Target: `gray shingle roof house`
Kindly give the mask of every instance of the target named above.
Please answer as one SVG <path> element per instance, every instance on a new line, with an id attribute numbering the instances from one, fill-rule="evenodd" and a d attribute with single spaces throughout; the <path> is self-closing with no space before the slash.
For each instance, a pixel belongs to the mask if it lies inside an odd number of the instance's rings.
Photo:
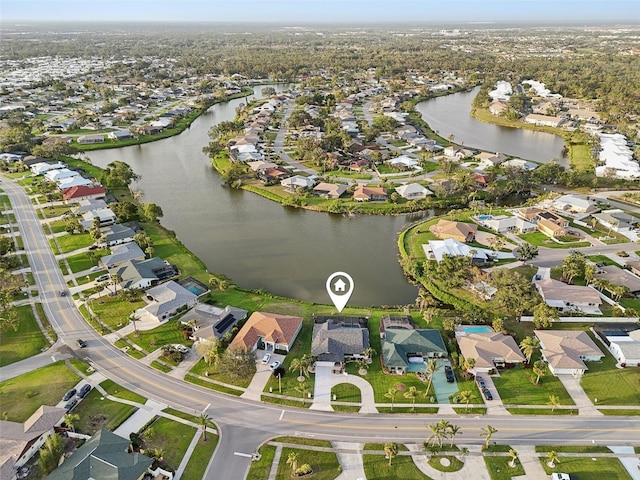
<path id="1" fill-rule="evenodd" d="M 167 265 L 161 258 L 155 257 L 145 260 L 129 260 L 124 262 L 118 266 L 110 269 L 108 273 L 118 275 L 120 282 L 120 286 L 125 289 L 147 288 L 162 280 L 168 279 L 176 274 L 175 266 Z"/>
<path id="2" fill-rule="evenodd" d="M 128 260 L 145 260 L 145 255 L 141 248 L 134 242 L 124 244 L 111 246 L 111 254 L 101 257 L 100 262 L 107 268 L 112 268 Z"/>
<path id="3" fill-rule="evenodd" d="M 246 318 L 248 311 L 231 306 L 227 306 L 223 309 L 209 304 L 197 304 L 192 310 L 179 319 L 184 324 L 188 324 L 191 320 L 195 321 L 196 325 L 193 337 L 198 340 L 202 340 L 214 338 L 220 338 L 226 334 L 236 323 Z"/>
<path id="4" fill-rule="evenodd" d="M 152 464 L 154 460 L 138 453 L 126 453 L 131 442 L 106 430 L 102 429 L 71 455 L 63 464 L 58 466 L 45 480 L 79 480 L 102 479 L 127 480 L 140 480 Z"/>
<path id="5" fill-rule="evenodd" d="M 146 315 L 160 322 L 168 319 L 180 312 L 193 307 L 197 302 L 198 296 L 174 281 L 169 281 L 165 283 L 152 288 L 146 291 L 147 297 L 152 297 L 152 302 L 142 309 Z"/>
<path id="6" fill-rule="evenodd" d="M 101 229 L 104 236 L 104 241 L 103 245 L 109 246 L 110 247 L 114 245 L 125 243 L 133 241 L 136 232 L 132 229 L 123 225 L 115 224 L 108 227 Z"/>
<path id="7" fill-rule="evenodd" d="M 365 328 L 359 328 L 354 326 L 346 327 L 329 319 L 323 323 L 317 323 L 314 325 L 312 342 L 312 354 L 319 362 L 342 363 L 347 359 L 360 358 L 366 358 L 364 351 L 369 348 L 369 331 Z"/>
<path id="8" fill-rule="evenodd" d="M 382 341 L 382 359 L 384 366 L 390 373 L 403 374 L 407 372 L 425 371 L 425 358 L 446 357 L 448 352 L 439 331 L 434 329 L 386 329 L 385 337 Z"/>

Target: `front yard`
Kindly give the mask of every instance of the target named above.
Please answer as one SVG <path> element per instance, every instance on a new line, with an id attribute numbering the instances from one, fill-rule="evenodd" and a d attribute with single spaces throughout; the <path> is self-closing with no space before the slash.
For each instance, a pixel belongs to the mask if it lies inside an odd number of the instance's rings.
<path id="1" fill-rule="evenodd" d="M 556 467 L 552 469 L 548 467 L 544 458 L 539 459 L 546 473 L 560 472 L 570 474 L 572 478 L 576 478 L 580 480 L 595 480 L 610 479 L 623 480 L 632 478 L 618 459 L 609 457 L 564 457 L 560 456 L 560 461 L 556 463 Z"/>
<path id="2" fill-rule="evenodd" d="M 37 354 L 44 348 L 48 348 L 49 344 L 40 329 L 36 321 L 30 306 L 27 305 L 16 308 L 18 317 L 20 320 L 19 326 L 17 331 L 9 329 L 0 335 L 0 366 L 2 367 Z"/>

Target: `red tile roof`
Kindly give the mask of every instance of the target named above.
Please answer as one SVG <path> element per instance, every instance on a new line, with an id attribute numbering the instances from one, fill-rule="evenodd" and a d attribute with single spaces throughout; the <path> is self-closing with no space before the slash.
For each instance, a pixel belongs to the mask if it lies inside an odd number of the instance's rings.
<path id="1" fill-rule="evenodd" d="M 241 348 L 245 350 L 252 350 L 259 338 L 263 338 L 264 341 L 276 343 L 290 347 L 293 342 L 302 322 L 302 317 L 288 316 L 262 312 L 254 312 L 250 317 L 229 346 L 231 348 Z"/>
<path id="2" fill-rule="evenodd" d="M 66 188 L 62 190 L 63 199 L 66 201 L 67 200 L 89 196 L 104 195 L 106 192 L 106 188 L 102 186 L 76 186 L 74 187 Z"/>

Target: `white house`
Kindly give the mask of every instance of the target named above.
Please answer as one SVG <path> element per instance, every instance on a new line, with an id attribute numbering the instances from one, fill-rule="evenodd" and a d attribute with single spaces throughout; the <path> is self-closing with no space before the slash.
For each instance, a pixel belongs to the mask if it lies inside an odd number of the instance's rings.
<path id="1" fill-rule="evenodd" d="M 309 177 L 300 175 L 296 175 L 291 177 L 284 179 L 280 182 L 284 189 L 291 192 L 295 192 L 297 189 L 301 189 L 306 190 L 311 188 L 315 185 L 316 181 L 315 177 Z"/>
<path id="2" fill-rule="evenodd" d="M 419 161 L 407 155 L 402 155 L 397 157 L 389 159 L 386 163 L 393 167 L 397 168 L 401 168 L 409 170 L 420 170 Z"/>
<path id="3" fill-rule="evenodd" d="M 621 366 L 629 367 L 640 366 L 640 328 L 629 332 L 617 331 L 609 333 L 605 333 L 606 339 L 609 343 L 609 350 L 613 355 Z"/>
<path id="4" fill-rule="evenodd" d="M 409 183 L 395 188 L 396 192 L 401 196 L 406 199 L 411 200 L 418 199 L 422 199 L 434 194 L 430 190 L 418 183 Z"/>
<path id="5" fill-rule="evenodd" d="M 599 160 L 601 164 L 595 168 L 596 176 L 601 177 L 612 176 L 617 178 L 632 179 L 640 178 L 640 165 L 637 161 L 633 159 L 633 151 L 627 144 L 627 140 L 625 136 L 621 134 L 599 134 L 601 150 L 599 154 Z"/>
<path id="6" fill-rule="evenodd" d="M 50 181 L 55 182 L 59 181 L 63 179 L 68 178 L 75 177 L 81 175 L 77 172 L 66 168 L 62 168 L 60 169 L 56 169 L 47 171 L 44 175 L 45 178 Z"/>
<path id="7" fill-rule="evenodd" d="M 605 356 L 585 331 L 553 330 L 533 330 L 540 342 L 541 352 L 543 359 L 548 362 L 550 372 L 554 375 L 567 375 L 580 376 L 584 374 L 588 368 L 584 361 L 599 361 Z"/>
<path id="8" fill-rule="evenodd" d="M 567 195 L 563 195 L 555 199 L 552 204 L 553 208 L 562 212 L 581 213 L 590 213 L 596 210 L 594 203 L 585 196 L 569 194 Z"/>
<path id="9" fill-rule="evenodd" d="M 479 220 L 481 225 L 494 231 L 500 233 L 511 231 L 516 231 L 520 233 L 527 233 L 534 232 L 538 229 L 536 225 L 522 218 L 515 216 L 497 215 L 490 218 Z"/>

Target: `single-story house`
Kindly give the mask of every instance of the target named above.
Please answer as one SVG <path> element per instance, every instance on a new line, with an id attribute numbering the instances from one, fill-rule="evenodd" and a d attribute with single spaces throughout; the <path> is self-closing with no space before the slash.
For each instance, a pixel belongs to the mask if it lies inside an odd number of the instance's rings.
<path id="1" fill-rule="evenodd" d="M 464 332 L 461 334 L 456 333 L 456 335 L 461 353 L 465 358 L 472 358 L 476 361 L 473 370 L 477 373 L 489 373 L 498 368 L 510 367 L 524 362 L 525 358 L 513 337 L 499 332 Z"/>
<path id="2" fill-rule="evenodd" d="M 194 326 L 194 331 L 192 335 L 195 341 L 200 341 L 215 338 L 220 339 L 240 321 L 245 319 L 247 315 L 247 311 L 242 309 L 227 305 L 224 309 L 208 304 L 199 303 L 180 319 L 181 323 Z"/>
<path id="3" fill-rule="evenodd" d="M 431 240 L 425 246 L 423 243 L 423 249 L 426 255 L 429 260 L 436 260 L 439 264 L 445 255 L 452 256 L 458 256 L 462 255 L 467 257 L 471 256 L 472 249 L 474 252 L 472 260 L 473 263 L 483 263 L 488 262 L 493 254 L 489 249 L 473 248 L 466 244 L 458 241 L 452 238 L 448 238 L 443 240 Z"/>
<path id="4" fill-rule="evenodd" d="M 475 236 L 477 232 L 477 225 L 475 225 L 463 222 L 451 221 L 443 219 L 440 219 L 438 223 L 430 228 L 431 232 L 441 239 L 454 239 L 458 241 L 467 243 L 475 241 Z"/>
<path id="5" fill-rule="evenodd" d="M 387 162 L 391 167 L 398 168 L 404 170 L 421 170 L 419 165 L 419 161 L 407 155 L 403 155 L 389 159 Z"/>
<path id="6" fill-rule="evenodd" d="M 56 182 L 60 191 L 70 188 L 78 186 L 88 186 L 93 184 L 92 180 L 87 179 L 79 175 L 75 176 L 61 179 Z"/>
<path id="7" fill-rule="evenodd" d="M 90 199 L 104 199 L 106 195 L 106 188 L 100 185 L 90 185 L 88 186 L 77 186 L 66 188 L 61 191 L 64 201 L 67 202 Z"/>
<path id="8" fill-rule="evenodd" d="M 524 122 L 536 125 L 544 126 L 559 127 L 564 119 L 560 117 L 538 114 L 529 114 L 524 118 Z"/>
<path id="9" fill-rule="evenodd" d="M 315 323 L 313 329 L 311 350 L 312 356 L 316 358 L 319 365 L 325 365 L 340 369 L 345 361 L 359 359 L 367 358 L 365 351 L 370 347 L 369 338 L 369 333 L 367 328 L 357 328 L 353 326 L 344 326 L 343 324 L 334 322 L 332 319 L 329 319 L 322 323 Z"/>
<path id="10" fill-rule="evenodd" d="M 260 345 L 265 350 L 271 351 L 280 350 L 289 351 L 298 335 L 302 327 L 302 318 L 298 317 L 262 312 L 254 312 L 240 330 L 229 346 L 231 348 L 238 348 L 250 351 L 256 350 Z"/>
<path id="11" fill-rule="evenodd" d="M 329 183 L 321 182 L 313 188 L 313 193 L 321 197 L 336 199 L 343 195 L 348 189 L 347 185 L 336 183 Z"/>
<path id="12" fill-rule="evenodd" d="M 555 199 L 552 203 L 553 208 L 560 211 L 576 213 L 589 213 L 594 212 L 597 208 L 593 202 L 587 197 L 578 195 L 569 194 L 567 195 L 563 195 Z"/>
<path id="13" fill-rule="evenodd" d="M 439 331 L 435 329 L 385 329 L 385 338 L 381 340 L 382 353 L 381 358 L 383 365 L 391 374 L 403 374 L 407 372 L 422 372 L 426 369 L 425 359 L 447 357 L 448 352 Z"/>
<path id="14" fill-rule="evenodd" d="M 145 254 L 139 246 L 134 242 L 129 242 L 129 243 L 111 246 L 111 254 L 101 257 L 100 263 L 108 269 L 116 267 L 125 261 L 134 260 L 138 260 L 140 261 L 145 259 Z"/>
<path id="15" fill-rule="evenodd" d="M 629 291 L 634 294 L 640 293 L 640 277 L 627 270 L 623 269 L 616 265 L 609 265 L 607 266 L 597 268 L 596 273 L 596 278 L 603 278 L 617 285 L 623 285 L 629 288 Z"/>
<path id="16" fill-rule="evenodd" d="M 560 225 L 550 220 L 548 220 L 543 218 L 538 220 L 537 225 L 537 229 L 542 233 L 550 237 L 558 238 L 563 237 L 567 235 L 567 228 Z"/>
<path id="17" fill-rule="evenodd" d="M 77 202 L 76 206 L 72 207 L 72 212 L 77 215 L 81 215 L 86 212 L 102 208 L 106 208 L 108 206 L 106 202 L 102 199 L 85 199 Z"/>
<path id="18" fill-rule="evenodd" d="M 590 287 L 573 285 L 569 285 L 560 281 L 548 278 L 534 282 L 534 286 L 547 305 L 557 309 L 561 312 L 581 311 L 588 314 L 602 314 L 598 307 L 603 303 L 598 291 Z"/>
<path id="19" fill-rule="evenodd" d="M 42 405 L 23 423 L 0 420 L 0 430 L 2 434 L 0 438 L 0 470 L 3 474 L 8 473 L 7 477 L 1 476 L 2 480 L 6 478 L 15 478 L 16 471 L 26 464 L 38 451 L 48 437 L 54 433 L 54 427 L 60 424 L 66 412 L 63 408 Z"/>
<path id="20" fill-rule="evenodd" d="M 82 145 L 87 144 L 95 144 L 104 143 L 105 139 L 103 134 L 92 134 L 88 135 L 84 135 L 77 137 L 77 143 Z"/>
<path id="21" fill-rule="evenodd" d="M 607 345 L 609 350 L 616 359 L 619 365 L 625 367 L 633 367 L 640 366 L 640 330 L 637 324 L 615 325 L 607 324 L 595 327 L 596 332 Z"/>
<path id="22" fill-rule="evenodd" d="M 415 329 L 416 327 L 411 317 L 407 315 L 383 315 L 379 324 L 380 338 L 385 338 L 386 330 L 391 329 L 398 330 L 402 329 L 409 330 Z"/>
<path id="23" fill-rule="evenodd" d="M 154 460 L 137 452 L 129 453 L 131 441 L 102 428 L 44 479 L 47 480 L 58 480 L 105 479 L 110 478 L 117 479 L 140 480 L 144 477 Z"/>
<path id="24" fill-rule="evenodd" d="M 81 175 L 77 171 L 71 170 L 67 168 L 63 168 L 57 169 L 47 171 L 44 176 L 47 180 L 53 182 L 57 182 L 63 179 L 68 178 L 75 177 Z"/>
<path id="25" fill-rule="evenodd" d="M 423 199 L 434 194 L 429 189 L 418 183 L 409 183 L 396 188 L 396 192 L 402 197 L 409 200 L 419 199 Z"/>
<path id="26" fill-rule="evenodd" d="M 31 172 L 35 175 L 42 175 L 51 170 L 56 170 L 65 168 L 68 166 L 65 164 L 60 162 L 50 163 L 45 161 L 41 161 L 30 165 Z M 27 163 L 26 158 L 22 163 Z"/>
<path id="27" fill-rule="evenodd" d="M 133 136 L 131 132 L 127 129 L 121 129 L 123 130 L 119 130 L 108 133 L 108 138 L 112 140 L 119 141 L 128 140 L 133 138 Z"/>
<path id="28" fill-rule="evenodd" d="M 494 231 L 500 233 L 511 231 L 516 231 L 522 233 L 536 232 L 537 228 L 536 224 L 534 224 L 517 216 L 496 215 L 498 216 L 490 216 L 490 218 L 479 220 L 481 225 Z"/>
<path id="29" fill-rule="evenodd" d="M 132 242 L 135 236 L 135 232 L 132 228 L 119 224 L 115 224 L 101 229 L 104 239 L 102 246 L 112 247 L 112 246 L 125 243 Z"/>
<path id="30" fill-rule="evenodd" d="M 128 260 L 117 266 L 110 269 L 109 274 L 118 276 L 120 287 L 126 289 L 144 289 L 175 276 L 177 273 L 176 268 L 157 257 L 144 260 Z"/>
<path id="31" fill-rule="evenodd" d="M 548 362 L 549 369 L 553 375 L 569 375 L 578 376 L 583 375 L 588 368 L 584 362 L 587 361 L 599 361 L 605 356 L 585 331 L 555 330 L 533 330 L 540 343 L 541 353 L 544 360 Z"/>
<path id="32" fill-rule="evenodd" d="M 300 175 L 297 175 L 281 180 L 281 185 L 283 186 L 285 191 L 292 192 L 296 193 L 297 189 L 307 190 L 313 187 L 316 182 L 315 177 L 309 177 Z"/>
<path id="33" fill-rule="evenodd" d="M 626 265 L 634 275 L 640 276 L 640 261 L 629 261 L 626 264 Z"/>
<path id="34" fill-rule="evenodd" d="M 638 218 L 625 213 L 619 209 L 613 209 L 609 210 L 606 210 L 600 213 L 594 214 L 592 216 L 597 219 L 600 224 L 607 228 L 619 233 L 623 233 L 628 232 L 634 228 L 640 221 Z"/>
<path id="35" fill-rule="evenodd" d="M 386 190 L 382 187 L 370 187 L 362 185 L 358 185 L 355 190 L 353 195 L 353 199 L 357 201 L 387 201 L 387 195 Z"/>
<path id="36" fill-rule="evenodd" d="M 91 210 L 83 213 L 80 223 L 87 232 L 93 225 L 96 219 L 98 219 L 100 227 L 103 227 L 115 224 L 117 218 L 115 213 L 108 207 L 104 207 Z"/>
<path id="37" fill-rule="evenodd" d="M 139 310 L 141 314 L 145 315 L 159 322 L 167 320 L 179 313 L 183 312 L 196 305 L 199 297 L 176 282 L 172 280 L 146 290 L 146 296 L 151 299 L 151 302 L 143 308 Z"/>

